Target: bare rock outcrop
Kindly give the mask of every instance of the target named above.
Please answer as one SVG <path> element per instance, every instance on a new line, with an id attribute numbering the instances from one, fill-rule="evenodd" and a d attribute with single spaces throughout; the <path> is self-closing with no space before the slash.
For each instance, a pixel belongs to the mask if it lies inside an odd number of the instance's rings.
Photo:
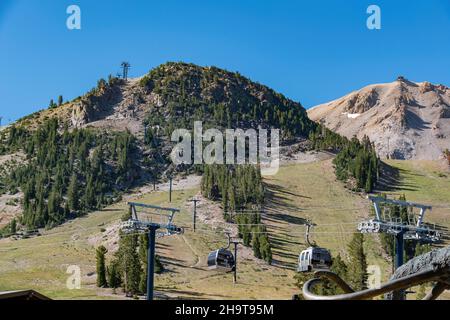
<path id="1" fill-rule="evenodd" d="M 400 77 L 395 81 L 391 83 L 370 85 L 334 101 L 314 107 L 307 112 L 312 120 L 322 123 L 330 129 L 350 138 L 356 136 L 361 139 L 366 134 L 375 145 L 379 154 L 383 158 L 430 160 L 443 159 L 445 149 L 450 149 L 450 89 L 443 85 L 436 85 L 429 82 L 416 83 L 408 80 L 404 77 Z"/>

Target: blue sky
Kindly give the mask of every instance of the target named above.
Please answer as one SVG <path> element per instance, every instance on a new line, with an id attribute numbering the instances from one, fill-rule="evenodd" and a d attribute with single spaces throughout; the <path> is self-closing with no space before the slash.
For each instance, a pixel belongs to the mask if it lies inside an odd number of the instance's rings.
<path id="1" fill-rule="evenodd" d="M 140 76 L 152 68 L 167 61 L 184 61 L 204 65 L 213 65 L 240 73 L 277 90 L 294 100 L 301 102 L 306 108 L 334 99 L 371 83 L 391 82 L 400 74 L 414 81 L 426 81 L 450 85 L 450 0 L 383 1 L 347 0 L 288 1 L 278 0 L 229 0 L 225 1 L 205 0 L 126 1 L 88 0 L 0 0 L 0 114 L 6 122 L 46 107 L 50 99 L 62 94 L 67 100 L 77 97 L 93 87 L 98 79 L 119 72 L 120 61 L 127 60 L 132 64 L 131 76 Z M 69 31 L 66 27 L 66 8 L 72 4 L 80 5 L 82 13 L 82 30 Z M 382 12 L 382 30 L 369 31 L 366 26 L 366 9 L 371 4 L 380 5 Z"/>

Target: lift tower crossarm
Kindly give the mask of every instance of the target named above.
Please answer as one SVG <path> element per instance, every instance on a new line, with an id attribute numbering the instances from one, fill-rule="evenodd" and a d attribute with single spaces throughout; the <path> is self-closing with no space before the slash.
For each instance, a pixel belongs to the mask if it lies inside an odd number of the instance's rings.
<path id="1" fill-rule="evenodd" d="M 368 199 L 372 201 L 375 209 L 376 219 L 362 222 L 358 225 L 358 230 L 362 233 L 382 233 L 393 234 L 395 237 L 395 268 L 398 269 L 403 265 L 404 258 L 404 240 L 423 240 L 434 242 L 439 241 L 441 237 L 440 233 L 436 230 L 429 228 L 423 223 L 426 210 L 431 210 L 432 206 L 410 202 L 397 200 L 387 199 L 383 197 L 372 196 L 368 196 Z M 392 204 L 400 207 L 413 208 L 420 208 L 420 213 L 417 223 L 411 224 L 413 223 L 406 224 L 401 221 L 385 221 L 381 215 L 382 208 L 379 204 Z M 393 294 L 400 299 L 404 299 L 405 292 L 399 291 Z"/>
<path id="2" fill-rule="evenodd" d="M 143 204 L 139 203 L 129 202 L 128 205 L 137 207 L 141 207 L 155 209 L 164 211 L 179 212 L 180 212 L 180 209 L 164 207 L 154 206 L 156 205 Z"/>
<path id="3" fill-rule="evenodd" d="M 432 206 L 420 204 L 412 202 L 396 200 L 383 198 L 384 197 L 372 196 L 368 196 L 368 199 L 372 201 L 374 204 L 375 211 L 377 220 L 380 221 L 382 220 L 380 210 L 379 203 L 385 203 L 397 205 L 407 207 L 411 207 L 420 208 L 421 210 L 419 216 L 418 222 L 417 223 L 417 227 L 421 226 L 424 220 L 425 212 L 427 210 L 432 210 Z"/>

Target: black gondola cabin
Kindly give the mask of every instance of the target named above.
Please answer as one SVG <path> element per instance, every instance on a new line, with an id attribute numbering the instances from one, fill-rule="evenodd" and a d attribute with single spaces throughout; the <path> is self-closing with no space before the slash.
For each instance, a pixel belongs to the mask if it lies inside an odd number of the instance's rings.
<path id="1" fill-rule="evenodd" d="M 232 252 L 226 249 L 218 249 L 218 250 L 211 252 L 208 257 L 208 268 L 212 270 L 220 270 L 228 272 L 229 271 L 233 271 L 235 267 L 235 260 L 233 255 Z"/>

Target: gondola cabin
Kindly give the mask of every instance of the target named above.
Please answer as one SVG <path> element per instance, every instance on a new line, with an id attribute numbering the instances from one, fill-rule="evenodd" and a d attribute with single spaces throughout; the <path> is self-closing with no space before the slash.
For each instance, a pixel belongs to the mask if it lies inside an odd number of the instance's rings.
<path id="1" fill-rule="evenodd" d="M 210 253 L 208 257 L 208 268 L 211 270 L 219 270 L 227 272 L 233 271 L 235 266 L 235 260 L 233 255 L 232 252 L 226 249 L 220 249 Z"/>
<path id="2" fill-rule="evenodd" d="M 317 247 L 311 247 L 301 252 L 299 256 L 298 262 L 298 266 L 297 271 L 300 272 L 310 272 L 316 270 L 321 270 L 330 268 L 332 264 L 332 260 L 330 252 L 326 249 Z"/>

